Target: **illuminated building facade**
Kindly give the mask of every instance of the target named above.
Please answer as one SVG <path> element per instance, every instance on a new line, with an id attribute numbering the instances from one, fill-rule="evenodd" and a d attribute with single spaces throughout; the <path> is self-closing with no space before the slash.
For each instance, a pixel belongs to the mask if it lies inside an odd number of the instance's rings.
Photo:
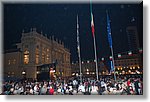
<path id="1" fill-rule="evenodd" d="M 96 73 L 95 69 L 96 71 L 95 66 L 95 62 L 91 61 L 85 61 L 83 62 L 82 60 L 82 66 L 81 64 L 82 68 L 82 73 L 83 77 L 91 77 L 89 76 L 94 77 L 96 77 Z M 108 69 L 104 64 L 102 61 L 100 62 L 98 62 L 98 67 L 99 75 L 108 75 Z M 72 63 L 71 66 L 72 72 L 72 76 L 78 76 L 80 74 L 79 71 L 80 73 L 79 68 L 79 64 L 77 61 L 76 63 Z"/>
<path id="2" fill-rule="evenodd" d="M 41 34 L 36 31 L 36 28 L 32 28 L 30 32 L 25 33 L 24 31 L 22 32 L 21 43 L 19 43 L 17 44 L 17 48 L 20 49 L 20 50 L 17 55 L 13 53 L 11 53 L 11 56 L 17 57 L 15 61 L 19 61 L 15 68 L 20 71 L 18 72 L 17 73 L 14 69 L 14 73 L 16 73 L 14 76 L 20 76 L 25 75 L 27 79 L 28 78 L 36 78 L 38 73 L 37 70 L 37 66 L 41 66 L 40 65 L 53 63 L 57 61 L 57 64 L 55 74 L 58 76 L 66 77 L 71 75 L 70 56 L 70 51 L 64 47 L 64 46 L 63 42 L 54 39 L 54 37 L 52 37 L 48 38 L 41 33 Z M 4 58 L 5 65 L 4 66 L 4 72 L 7 73 L 12 69 L 10 68 L 9 67 L 9 60 L 14 57 L 9 57 L 9 53 L 5 53 Z M 7 75 L 6 73 L 5 75 Z M 6 70 L 7 69 L 9 70 Z"/>
<path id="3" fill-rule="evenodd" d="M 115 70 L 118 75 L 125 74 L 143 74 L 143 67 L 142 60 L 140 54 L 134 54 L 130 55 L 123 55 L 119 58 L 116 58 L 115 61 Z"/>
<path id="4" fill-rule="evenodd" d="M 21 60 L 21 52 L 20 51 L 15 49 L 14 51 L 14 49 L 12 50 L 5 51 L 7 52 L 4 54 L 4 72 L 3 70 L 4 74 L 3 72 L 5 78 L 6 77 L 23 77 L 21 76 L 22 70 L 20 65 L 21 61 L 20 58 Z M 21 74 L 18 74 L 19 73 Z"/>

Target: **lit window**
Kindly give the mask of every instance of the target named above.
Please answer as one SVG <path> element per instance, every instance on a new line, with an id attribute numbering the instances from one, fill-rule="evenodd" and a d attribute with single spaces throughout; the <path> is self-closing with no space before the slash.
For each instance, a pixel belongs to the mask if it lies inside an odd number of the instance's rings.
<path id="1" fill-rule="evenodd" d="M 29 51 L 25 50 L 27 51 L 24 51 L 24 64 L 28 64 L 29 62 Z"/>
<path id="2" fill-rule="evenodd" d="M 13 62 L 13 64 L 16 64 L 16 59 L 14 59 Z"/>
<path id="3" fill-rule="evenodd" d="M 9 61 L 8 59 L 8 65 L 12 64 L 11 63 L 10 59 Z"/>
<path id="4" fill-rule="evenodd" d="M 39 56 L 40 55 L 36 54 L 36 57 L 35 61 L 36 59 L 36 64 L 40 63 L 39 62 Z"/>
<path id="5" fill-rule="evenodd" d="M 43 51 L 42 54 L 42 63 L 45 63 L 45 55 Z"/>
<path id="6" fill-rule="evenodd" d="M 50 63 L 49 62 L 50 57 L 48 53 L 46 56 L 46 63 Z"/>
<path id="7" fill-rule="evenodd" d="M 131 70 L 130 70 L 127 72 L 131 73 Z"/>
<path id="8" fill-rule="evenodd" d="M 35 52 L 36 56 L 35 54 L 35 61 L 37 65 L 39 62 L 39 49 L 37 47 Z"/>

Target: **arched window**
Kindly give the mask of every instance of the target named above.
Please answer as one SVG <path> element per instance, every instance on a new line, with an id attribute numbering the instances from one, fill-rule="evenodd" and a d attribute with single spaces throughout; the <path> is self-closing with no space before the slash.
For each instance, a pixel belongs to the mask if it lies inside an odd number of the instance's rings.
<path id="1" fill-rule="evenodd" d="M 45 48 L 43 46 L 42 51 L 42 62 L 44 65 L 45 61 Z"/>
<path id="2" fill-rule="evenodd" d="M 29 62 L 29 51 L 25 50 L 24 53 L 24 64 L 28 64 Z"/>
<path id="3" fill-rule="evenodd" d="M 35 52 L 36 56 L 35 54 L 36 58 L 35 59 L 36 64 L 39 64 L 39 50 L 40 49 L 36 48 Z"/>

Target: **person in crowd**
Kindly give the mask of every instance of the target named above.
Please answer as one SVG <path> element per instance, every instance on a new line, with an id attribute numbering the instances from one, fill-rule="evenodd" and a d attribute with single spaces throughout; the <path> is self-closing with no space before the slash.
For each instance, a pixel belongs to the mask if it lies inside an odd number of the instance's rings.
<path id="1" fill-rule="evenodd" d="M 79 80 L 78 79 L 72 78 L 65 79 L 65 80 L 61 78 L 61 79 L 52 80 L 44 81 L 31 80 L 25 79 L 27 80 L 15 81 L 11 81 L 3 82 L 3 92 L 0 94 L 9 95 L 49 95 L 47 94 L 54 95 L 95 95 L 107 95 L 111 94 L 120 95 L 142 95 L 143 93 L 143 83 L 142 78 L 136 77 L 126 77 L 126 78 L 117 76 L 117 81 L 116 81 L 111 77 L 99 78 L 101 79 L 96 81 L 96 80 L 92 78 L 83 78 L 81 83 L 77 81 Z"/>
<path id="2" fill-rule="evenodd" d="M 51 85 L 50 87 L 49 92 L 50 95 L 54 95 L 54 89 Z"/>

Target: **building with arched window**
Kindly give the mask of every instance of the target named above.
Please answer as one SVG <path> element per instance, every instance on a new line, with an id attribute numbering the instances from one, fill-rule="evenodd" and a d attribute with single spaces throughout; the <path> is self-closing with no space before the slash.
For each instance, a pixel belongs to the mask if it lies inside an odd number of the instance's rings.
<path id="1" fill-rule="evenodd" d="M 58 76 L 67 77 L 67 76 L 71 76 L 70 57 L 70 50 L 64 47 L 64 43 L 60 41 L 54 39 L 54 37 L 52 37 L 48 38 L 41 33 L 41 34 L 36 31 L 36 28 L 32 28 L 30 32 L 22 32 L 21 42 L 17 44 L 17 49 L 20 49 L 16 53 L 12 52 L 7 53 L 7 51 L 4 55 L 4 63 L 5 61 L 4 68 L 4 75 L 9 77 L 11 76 L 7 73 L 11 73 L 14 72 L 14 76 L 19 77 L 21 77 L 23 71 L 26 78 L 36 78 L 37 76 L 37 66 L 41 66 L 39 65 L 54 63 L 56 60 L 57 62 L 56 70 L 55 74 Z M 13 60 L 12 58 L 14 58 L 18 64 L 12 68 L 11 64 Z M 19 71 L 19 72 L 17 71 L 18 69 Z M 15 58 L 16 57 L 18 58 Z"/>

